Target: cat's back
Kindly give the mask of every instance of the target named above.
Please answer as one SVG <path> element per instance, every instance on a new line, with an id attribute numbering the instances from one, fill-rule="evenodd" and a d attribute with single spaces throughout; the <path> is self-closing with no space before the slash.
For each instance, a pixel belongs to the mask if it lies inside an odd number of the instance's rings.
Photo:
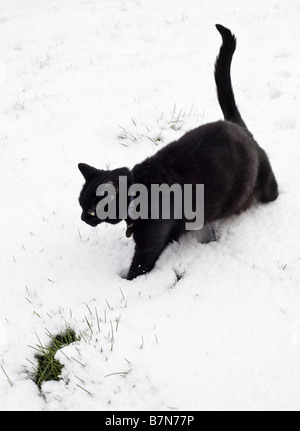
<path id="1" fill-rule="evenodd" d="M 241 210 L 249 199 L 255 189 L 259 163 L 258 145 L 247 130 L 233 123 L 225 121 L 206 124 L 187 133 L 178 140 L 167 145 L 151 157 L 134 167 L 133 172 L 134 182 L 142 183 L 148 186 L 152 184 L 204 184 L 205 192 L 204 198 L 205 204 L 205 217 L 206 223 L 236 213 Z"/>
<path id="2" fill-rule="evenodd" d="M 140 179 L 140 182 L 151 182 L 206 183 L 208 179 L 212 180 L 211 176 L 219 173 L 219 178 L 222 178 L 227 172 L 231 175 L 236 174 L 242 170 L 248 171 L 250 166 L 252 171 L 258 164 L 257 144 L 247 130 L 233 123 L 226 121 L 213 122 L 201 126 L 186 133 L 177 141 L 172 142 L 164 147 L 151 157 L 148 158 L 143 162 L 135 166 L 134 171 L 136 180 Z"/>
<path id="3" fill-rule="evenodd" d="M 157 162 L 166 166 L 180 171 L 185 168 L 187 169 L 192 168 L 200 163 L 203 165 L 208 164 L 208 165 L 227 162 L 232 165 L 239 162 L 243 159 L 248 160 L 257 158 L 257 144 L 247 130 L 233 123 L 226 121 L 219 121 L 212 123 L 206 124 L 199 127 L 188 132 L 177 141 L 172 142 L 163 148 L 153 156 L 153 162 Z"/>
<path id="4" fill-rule="evenodd" d="M 159 158 L 172 153 L 177 154 L 187 154 L 187 150 L 192 156 L 199 153 L 211 153 L 214 151 L 233 151 L 244 147 L 247 149 L 256 148 L 257 145 L 247 130 L 236 124 L 226 121 L 217 121 L 219 122 L 210 123 L 203 125 L 186 133 L 177 141 L 172 142 L 161 150 L 155 155 Z"/>

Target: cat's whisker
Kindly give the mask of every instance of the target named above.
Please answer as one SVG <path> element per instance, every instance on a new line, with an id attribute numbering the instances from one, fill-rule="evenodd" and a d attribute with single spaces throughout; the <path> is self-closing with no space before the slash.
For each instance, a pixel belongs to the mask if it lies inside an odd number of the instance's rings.
<path id="1" fill-rule="evenodd" d="M 97 233 L 96 228 L 97 227 L 93 227 L 93 230 L 92 228 L 94 239 L 97 235 L 95 234 Z"/>
<path id="2" fill-rule="evenodd" d="M 99 233 L 98 226 L 95 226 L 93 229 L 93 233 L 95 238 L 98 243 L 99 240 Z"/>

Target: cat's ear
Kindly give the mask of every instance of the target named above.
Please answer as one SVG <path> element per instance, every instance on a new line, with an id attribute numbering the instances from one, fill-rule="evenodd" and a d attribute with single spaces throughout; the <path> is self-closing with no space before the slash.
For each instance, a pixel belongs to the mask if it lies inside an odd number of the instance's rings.
<path id="1" fill-rule="evenodd" d="M 83 163 L 79 163 L 78 166 L 79 169 L 82 174 L 86 180 L 90 180 L 91 178 L 95 176 L 98 171 L 97 169 L 87 164 Z"/>

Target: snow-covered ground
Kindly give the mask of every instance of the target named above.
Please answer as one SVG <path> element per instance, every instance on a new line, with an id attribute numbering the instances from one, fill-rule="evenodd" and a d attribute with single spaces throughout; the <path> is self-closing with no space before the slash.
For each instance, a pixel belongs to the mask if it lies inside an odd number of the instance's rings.
<path id="1" fill-rule="evenodd" d="M 0 127 L 1 264 L 0 283 L 0 409 L 45 410 L 107 410 L 300 409 L 300 231 L 298 226 L 300 209 L 300 102 L 300 1 L 294 0 L 276 1 L 210 0 L 0 0 Z M 76 163 L 85 162 L 101 168 L 130 167 L 197 125 L 221 118 L 213 77 L 213 66 L 221 41 L 214 23 L 220 23 L 232 29 L 239 39 L 232 72 L 234 89 L 242 115 L 258 141 L 268 153 L 280 186 L 280 198 L 272 204 L 257 207 L 223 224 L 219 242 L 206 245 L 199 244 L 192 233 L 167 248 L 150 274 L 129 282 L 119 277 L 129 266 L 133 252 L 133 240 L 125 238 L 125 225 L 101 226 L 96 231 L 81 222 L 78 197 L 83 181 Z M 61 381 L 46 382 L 42 388 L 44 398 L 29 376 L 36 352 L 30 347 L 49 343 L 48 331 L 53 334 L 63 331 L 67 324 L 82 336 L 80 342 L 64 348 L 56 356 L 64 366 Z"/>

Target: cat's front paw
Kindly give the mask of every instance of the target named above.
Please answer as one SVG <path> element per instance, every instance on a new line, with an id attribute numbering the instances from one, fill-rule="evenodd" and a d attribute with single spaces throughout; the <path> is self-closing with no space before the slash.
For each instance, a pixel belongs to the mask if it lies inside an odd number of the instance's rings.
<path id="1" fill-rule="evenodd" d="M 126 269 L 122 270 L 119 274 L 119 276 L 123 279 L 127 280 L 128 279 L 128 275 L 129 273 L 128 269 Z"/>
<path id="2" fill-rule="evenodd" d="M 139 276 L 146 274 L 148 271 L 148 270 L 144 268 L 140 265 L 136 266 L 132 265 L 127 276 L 127 280 L 132 280 Z"/>

